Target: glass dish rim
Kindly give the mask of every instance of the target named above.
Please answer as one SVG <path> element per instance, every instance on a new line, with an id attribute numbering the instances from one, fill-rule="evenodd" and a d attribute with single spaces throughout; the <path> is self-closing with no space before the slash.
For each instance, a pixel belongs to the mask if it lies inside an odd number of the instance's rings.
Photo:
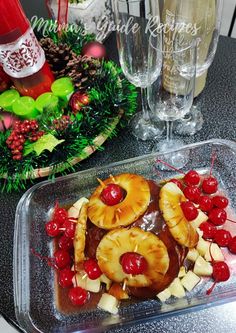
<path id="1" fill-rule="evenodd" d="M 82 174 L 88 173 L 92 170 L 103 170 L 124 164 L 135 162 L 148 158 L 155 158 L 159 156 L 163 156 L 163 154 L 175 152 L 187 149 L 191 149 L 209 144 L 215 144 L 227 146 L 236 153 L 236 142 L 231 140 L 219 139 L 208 139 L 210 140 L 201 141 L 186 145 L 183 146 L 177 149 L 174 149 L 165 153 L 150 153 L 115 162 L 94 167 L 56 178 L 53 180 L 48 180 L 42 181 L 28 189 L 21 198 L 17 206 L 16 210 L 14 232 L 13 264 L 14 299 L 15 313 L 17 320 L 20 324 L 28 324 L 34 330 L 28 332 L 43 332 L 34 326 L 30 319 L 29 312 L 23 311 L 22 303 L 19 302 L 20 294 L 19 295 L 18 270 L 18 256 L 19 250 L 17 246 L 18 233 L 18 229 L 20 217 L 20 212 L 22 211 L 22 207 L 34 192 L 39 188 L 75 177 Z M 175 316 L 179 314 L 183 314 L 192 312 L 213 306 L 215 306 L 226 303 L 224 298 L 205 304 L 196 304 L 189 308 L 183 308 L 174 310 L 159 314 L 152 314 L 145 319 L 147 323 L 156 319 L 162 319 L 166 317 Z M 227 298 L 227 304 L 236 300 L 236 296 L 231 296 Z M 134 321 L 129 320 L 125 323 L 127 327 L 134 324 Z M 137 321 L 135 318 L 135 324 L 141 323 L 142 319 L 140 317 Z M 109 330 L 117 326 L 117 324 L 109 325 Z M 86 330 L 80 332 L 87 332 Z M 92 332 L 96 332 L 96 328 L 95 330 Z M 98 326 L 97 330 L 99 330 Z"/>

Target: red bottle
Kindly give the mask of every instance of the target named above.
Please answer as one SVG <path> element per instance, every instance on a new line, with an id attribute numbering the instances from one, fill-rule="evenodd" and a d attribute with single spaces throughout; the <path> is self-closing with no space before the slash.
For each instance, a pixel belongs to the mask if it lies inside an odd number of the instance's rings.
<path id="1" fill-rule="evenodd" d="M 20 94 L 30 96 L 36 99 L 40 95 L 51 90 L 51 85 L 54 80 L 53 75 L 45 59 L 45 55 L 43 50 L 39 44 L 21 6 L 19 0 L 12 0 L 8 1 L 4 0 L 0 0 L 0 12 L 1 16 L 0 33 L 0 62 L 6 74 L 10 76 Z"/>

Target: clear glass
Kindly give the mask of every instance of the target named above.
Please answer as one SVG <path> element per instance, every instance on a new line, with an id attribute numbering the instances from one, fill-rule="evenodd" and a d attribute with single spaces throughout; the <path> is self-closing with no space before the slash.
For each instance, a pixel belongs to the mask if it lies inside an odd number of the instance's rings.
<path id="1" fill-rule="evenodd" d="M 148 140 L 161 135 L 163 131 L 163 123 L 156 124 L 152 123 L 150 118 L 146 95 L 146 89 L 149 84 L 156 79 L 159 74 L 161 66 L 161 59 L 156 58 L 153 48 L 150 48 L 149 39 L 151 32 L 157 28 L 158 20 L 152 22 L 152 26 L 149 23 L 152 17 L 160 18 L 159 3 L 155 0 L 118 0 L 114 2 L 117 39 L 117 45 L 121 67 L 127 79 L 137 87 L 141 88 L 142 111 L 138 113 L 131 122 L 133 133 L 137 138 L 144 140 Z M 160 47 L 161 43 L 160 35 L 156 35 L 153 41 L 156 47 Z"/>
<path id="2" fill-rule="evenodd" d="M 167 134 L 166 139 L 156 143 L 153 148 L 154 151 L 166 151 L 177 148 L 184 144 L 179 140 L 173 139 L 172 134 L 172 122 L 185 116 L 189 111 L 192 105 L 194 93 L 196 70 L 196 43 L 192 42 L 189 46 L 189 42 L 183 39 L 181 35 L 176 35 L 174 40 L 168 44 L 164 42 L 161 50 L 156 49 L 156 56 L 163 59 L 160 75 L 152 85 L 148 87 L 148 102 L 152 112 L 158 116 L 162 120 L 167 122 Z M 152 35 L 149 42 L 152 43 Z"/>
<path id="3" fill-rule="evenodd" d="M 187 25 L 191 23 L 195 24 L 196 28 L 196 37 L 198 42 L 197 63 L 196 79 L 195 96 L 199 95 L 204 88 L 206 82 L 207 72 L 208 69 L 211 65 L 214 59 L 217 48 L 219 38 L 223 5 L 223 0 L 170 0 L 166 10 L 171 6 L 176 6 L 176 10 L 177 14 L 175 18 L 178 23 Z M 200 107 L 196 104 L 194 104 L 190 111 L 183 120 L 178 121 L 175 126 L 175 131 L 180 134 L 186 135 L 193 135 L 201 129 L 204 123 L 203 116 Z M 168 4 L 168 1 L 164 2 Z"/>
<path id="4" fill-rule="evenodd" d="M 16 214 L 14 244 L 14 289 L 16 316 L 21 327 L 29 333 L 45 333 L 104 332 L 121 326 L 129 331 L 128 325 L 133 325 L 139 323 L 144 323 L 151 320 L 164 318 L 171 321 L 168 317 L 231 301 L 236 299 L 236 276 L 235 255 L 230 255 L 227 249 L 223 249 L 224 255 L 231 270 L 231 278 L 226 282 L 217 284 L 211 295 L 207 296 L 206 292 L 212 285 L 212 279 L 202 279 L 200 284 L 182 299 L 171 298 L 167 303 L 160 303 L 157 299 L 135 303 L 123 302 L 117 317 L 97 309 L 96 305 L 88 309 L 81 308 L 71 313 L 62 313 L 57 306 L 57 296 L 55 286 L 55 271 L 31 254 L 30 248 L 33 248 L 45 256 L 51 256 L 54 248 L 53 241 L 48 239 L 44 231 L 44 224 L 48 219 L 56 199 L 62 205 L 69 206 L 82 196 L 89 196 L 97 185 L 97 178 L 104 179 L 111 174 L 117 174 L 127 172 L 137 173 L 147 178 L 159 182 L 164 179 L 173 178 L 181 174 L 167 168 L 163 170 L 159 168 L 160 165 L 156 163 L 157 159 L 167 159 L 170 153 L 160 155 L 156 153 L 139 157 L 109 165 L 84 171 L 55 179 L 54 181 L 45 181 L 36 185 L 26 192 L 18 204 Z M 213 173 L 219 180 L 221 189 L 229 198 L 233 212 L 236 208 L 236 143 L 224 140 L 210 140 L 210 141 L 191 144 L 171 153 L 183 152 L 188 154 L 189 158 L 182 171 L 186 172 L 191 169 L 195 169 L 201 173 L 209 172 L 211 168 L 211 157 L 213 153 L 217 155 Z M 225 228 L 236 234 L 236 224 L 226 222 Z"/>

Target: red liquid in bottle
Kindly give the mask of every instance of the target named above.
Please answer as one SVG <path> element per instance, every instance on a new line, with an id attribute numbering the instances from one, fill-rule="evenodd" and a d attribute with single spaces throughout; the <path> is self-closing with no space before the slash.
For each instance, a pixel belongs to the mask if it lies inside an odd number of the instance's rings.
<path id="1" fill-rule="evenodd" d="M 31 96 L 35 99 L 40 95 L 45 92 L 51 91 L 51 85 L 54 80 L 54 78 L 49 66 L 46 62 L 44 53 L 37 40 L 18 0 L 4 1 L 6 0 L 0 0 L 1 25 L 0 26 L 0 60 L 2 63 L 4 70 L 11 78 L 17 90 L 23 95 Z"/>

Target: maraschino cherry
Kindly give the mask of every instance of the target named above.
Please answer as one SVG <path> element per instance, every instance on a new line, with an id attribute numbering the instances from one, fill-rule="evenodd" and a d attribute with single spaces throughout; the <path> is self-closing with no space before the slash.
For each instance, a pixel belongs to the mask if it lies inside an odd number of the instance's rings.
<path id="1" fill-rule="evenodd" d="M 219 262 L 213 262 L 213 273 L 212 275 L 215 281 L 218 282 L 223 282 L 228 280 L 230 276 L 230 271 L 228 266 L 225 262 L 221 261 Z"/>
<path id="2" fill-rule="evenodd" d="M 71 258 L 68 252 L 64 250 L 60 249 L 54 253 L 54 258 L 56 266 L 60 269 L 62 269 L 70 265 L 71 263 Z"/>
<path id="3" fill-rule="evenodd" d="M 232 238 L 231 233 L 229 231 L 222 229 L 218 229 L 220 230 L 217 230 L 214 236 L 214 241 L 221 247 L 227 247 L 229 245 Z"/>
<path id="4" fill-rule="evenodd" d="M 210 177 L 205 178 L 202 183 L 202 188 L 203 192 L 205 192 L 207 194 L 213 194 L 217 192 L 218 188 L 218 182 L 216 178 L 212 176 L 208 176 Z"/>
<path id="5" fill-rule="evenodd" d="M 188 201 L 184 202 L 181 203 L 181 208 L 185 217 L 188 221 L 191 221 L 196 219 L 198 215 L 199 214 L 197 209 L 192 202 Z"/>
<path id="6" fill-rule="evenodd" d="M 208 222 L 203 222 L 199 227 L 200 229 L 203 233 L 203 238 L 206 239 L 213 239 L 215 235 L 217 230 L 215 226 Z"/>
<path id="7" fill-rule="evenodd" d="M 99 278 L 102 274 L 102 273 L 98 264 L 96 260 L 91 258 L 87 260 L 85 260 L 83 265 L 84 269 L 88 276 L 91 280 L 95 280 Z"/>
<path id="8" fill-rule="evenodd" d="M 48 222 L 47 222 L 45 226 L 46 232 L 49 237 L 56 237 L 60 234 L 61 230 L 60 231 L 61 226 L 60 225 L 57 221 L 53 220 Z"/>
<path id="9" fill-rule="evenodd" d="M 68 288 L 72 286 L 72 280 L 75 274 L 70 268 L 66 268 L 62 270 L 59 273 L 59 283 L 62 288 Z"/>
<path id="10" fill-rule="evenodd" d="M 75 287 L 71 289 L 70 290 L 68 294 L 69 298 L 73 305 L 77 305 L 81 306 L 85 304 L 89 296 L 89 293 L 85 290 L 80 287 Z"/>
<path id="11" fill-rule="evenodd" d="M 67 210 L 58 206 L 58 205 L 57 203 L 54 209 L 53 218 L 53 220 L 57 222 L 61 225 L 63 225 L 68 219 L 68 214 Z"/>
<path id="12" fill-rule="evenodd" d="M 226 222 L 227 218 L 227 214 L 225 210 L 220 208 L 214 208 L 210 211 L 209 215 L 209 219 L 214 225 L 219 226 L 223 225 Z"/>
<path id="13" fill-rule="evenodd" d="M 67 251 L 69 251 L 73 249 L 73 242 L 72 238 L 67 237 L 65 234 L 61 236 L 58 241 L 58 245 L 60 249 Z"/>
<path id="14" fill-rule="evenodd" d="M 145 258 L 141 255 L 137 253 L 133 252 L 127 252 L 121 256 L 120 262 L 123 270 L 126 274 L 130 274 L 135 275 L 142 274 L 147 270 L 148 266 L 148 264 Z"/>
<path id="15" fill-rule="evenodd" d="M 69 238 L 74 238 L 76 226 L 76 223 L 73 222 L 69 220 L 68 220 L 63 224 L 63 228 L 65 228 L 65 235 Z"/>
<path id="16" fill-rule="evenodd" d="M 184 181 L 187 186 L 196 185 L 198 185 L 200 181 L 200 176 L 197 171 L 193 170 L 190 170 L 184 177 Z"/>
<path id="17" fill-rule="evenodd" d="M 108 184 L 103 190 L 100 197 L 103 202 L 107 205 L 109 206 L 113 206 L 118 204 L 123 200 L 124 196 L 124 192 L 122 188 L 119 185 L 115 184 Z"/>
<path id="18" fill-rule="evenodd" d="M 214 196 L 212 199 L 213 205 L 218 208 L 224 209 L 228 206 L 229 202 L 229 201 L 226 197 L 222 196 Z"/>
<path id="19" fill-rule="evenodd" d="M 198 203 L 201 195 L 201 191 L 200 191 L 199 187 L 195 186 L 187 186 L 184 190 L 183 192 L 186 198 L 191 201 L 195 203 Z"/>
<path id="20" fill-rule="evenodd" d="M 208 212 L 213 208 L 213 204 L 212 200 L 209 196 L 203 195 L 204 196 L 200 196 L 199 201 L 198 200 L 199 207 L 202 211 L 207 212 Z"/>

